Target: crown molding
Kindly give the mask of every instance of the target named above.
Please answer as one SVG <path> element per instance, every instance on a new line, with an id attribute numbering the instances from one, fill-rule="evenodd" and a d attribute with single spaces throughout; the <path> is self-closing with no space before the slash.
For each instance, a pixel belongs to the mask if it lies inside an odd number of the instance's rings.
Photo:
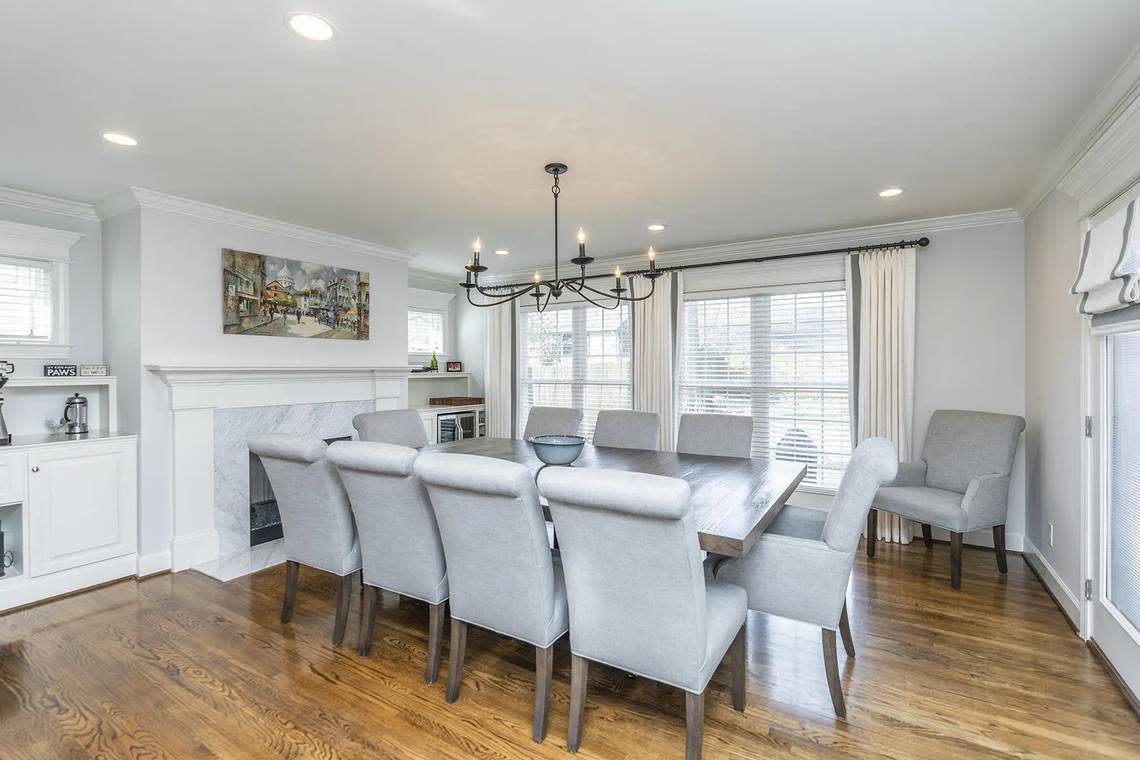
<path id="1" fill-rule="evenodd" d="M 100 221 L 95 209 L 89 204 L 54 197 L 6 187 L 0 187 L 0 204 L 8 205 L 46 213 L 72 217 L 88 221 Z"/>
<path id="2" fill-rule="evenodd" d="M 155 209 L 241 227 L 256 231 L 337 248 L 348 251 L 406 263 L 414 259 L 414 253 L 334 233 L 230 209 L 142 188 L 132 187 L 96 203 L 94 208 L 100 219 L 107 219 L 135 208 Z"/>
<path id="3" fill-rule="evenodd" d="M 455 276 L 428 270 L 409 267 L 409 287 L 432 290 L 448 289 L 454 292 L 458 285 L 459 279 Z"/>
<path id="4" fill-rule="evenodd" d="M 4 221 L 0 221 L 0 238 L 3 242 L 4 253 L 14 256 L 66 261 L 70 261 L 70 248 L 83 237 L 83 233 Z"/>
<path id="5" fill-rule="evenodd" d="M 1013 208 L 988 211 L 784 236 L 682 249 L 658 251 L 657 264 L 662 267 L 747 258 L 753 258 L 806 251 L 816 248 L 824 249 L 889 242 L 917 235 L 922 236 L 940 232 L 1022 222 L 1022 217 Z M 617 264 L 624 269 L 640 269 L 646 266 L 645 253 L 638 253 L 609 258 L 600 258 L 586 270 L 588 274 L 604 273 Z M 513 271 L 486 278 L 489 283 L 531 279 L 534 269 Z M 551 269 L 539 269 L 543 276 L 548 278 L 553 275 Z"/>
<path id="6" fill-rule="evenodd" d="M 1056 187 L 1074 197 L 1085 194 L 1112 170 L 1114 162 L 1140 144 L 1140 47 L 1136 46 L 1128 57 L 1046 162 L 1045 169 L 1017 206 L 1023 217 L 1027 217 Z"/>

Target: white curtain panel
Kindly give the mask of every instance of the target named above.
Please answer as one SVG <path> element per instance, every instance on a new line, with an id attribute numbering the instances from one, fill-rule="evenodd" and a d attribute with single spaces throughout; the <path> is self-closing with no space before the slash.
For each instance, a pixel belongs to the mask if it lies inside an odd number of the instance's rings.
<path id="1" fill-rule="evenodd" d="M 674 389 L 679 331 L 677 321 L 681 312 L 679 301 L 681 273 L 663 273 L 657 280 L 654 295 L 650 298 L 633 304 L 633 406 L 635 410 L 657 412 L 660 416 L 659 445 L 662 450 L 671 451 L 675 449 L 675 412 Z M 651 288 L 650 281 L 642 276 L 636 276 L 631 279 L 634 294 L 643 294 Z"/>
<path id="2" fill-rule="evenodd" d="M 486 380 L 487 436 L 513 439 L 512 420 L 514 403 L 512 369 L 513 358 L 512 341 L 512 317 L 514 306 L 510 303 L 484 309 L 486 314 L 487 350 L 486 361 L 487 375 Z"/>
<path id="3" fill-rule="evenodd" d="M 858 364 L 857 441 L 872 437 L 883 437 L 893 442 L 898 450 L 901 461 L 910 461 L 912 455 L 915 313 L 915 252 L 913 248 L 868 252 L 858 256 L 860 283 Z M 903 518 L 880 512 L 878 520 L 878 536 L 882 540 L 908 544 L 913 538 L 912 522 Z"/>
<path id="4" fill-rule="evenodd" d="M 1082 296 L 1078 309 L 1082 314 L 1097 315 L 1123 309 L 1140 302 L 1140 232 L 1137 228 L 1140 222 L 1137 218 L 1139 200 L 1134 200 L 1086 232 L 1078 275 L 1071 292 Z"/>

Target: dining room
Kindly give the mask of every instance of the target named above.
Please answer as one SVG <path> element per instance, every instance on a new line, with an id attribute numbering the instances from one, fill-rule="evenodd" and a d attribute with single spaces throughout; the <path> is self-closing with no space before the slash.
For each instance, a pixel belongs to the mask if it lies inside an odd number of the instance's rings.
<path id="1" fill-rule="evenodd" d="M 510 0 L 197 4 L 40 1 L 5 12 L 0 139 L 17 146 L 0 164 L 0 758 L 657 758 L 1130 758 L 1140 756 L 1140 21 L 1130 0 L 910 2 L 539 4 Z"/>

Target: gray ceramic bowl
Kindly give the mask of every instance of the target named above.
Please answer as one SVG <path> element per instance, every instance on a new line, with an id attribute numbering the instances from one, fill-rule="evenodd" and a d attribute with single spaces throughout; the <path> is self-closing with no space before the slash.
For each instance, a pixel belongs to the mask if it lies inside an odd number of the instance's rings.
<path id="1" fill-rule="evenodd" d="M 585 438 L 577 435 L 538 435 L 527 439 L 532 445 L 538 458 L 547 465 L 568 465 L 575 461 L 581 453 L 585 442 Z"/>

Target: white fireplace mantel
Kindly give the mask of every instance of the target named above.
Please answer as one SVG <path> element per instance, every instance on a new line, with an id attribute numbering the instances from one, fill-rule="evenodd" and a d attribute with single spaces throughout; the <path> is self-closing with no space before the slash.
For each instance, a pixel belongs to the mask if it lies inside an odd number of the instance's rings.
<path id="1" fill-rule="evenodd" d="M 220 558 L 215 510 L 214 410 L 368 400 L 376 410 L 406 407 L 408 366 L 320 365 L 315 366 L 193 365 L 152 364 L 145 367 L 167 386 L 171 417 L 169 427 L 173 488 L 173 535 L 169 565 L 176 571 Z"/>

